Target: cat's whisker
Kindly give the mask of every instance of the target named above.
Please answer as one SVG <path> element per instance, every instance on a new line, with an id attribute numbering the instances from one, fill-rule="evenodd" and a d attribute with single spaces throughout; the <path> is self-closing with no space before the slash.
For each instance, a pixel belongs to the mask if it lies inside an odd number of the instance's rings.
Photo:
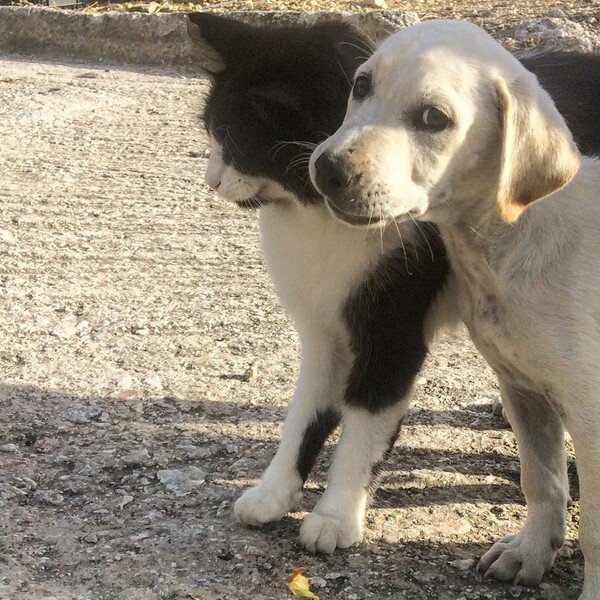
<path id="1" fill-rule="evenodd" d="M 356 49 L 365 51 L 369 53 L 367 57 L 368 59 L 375 51 L 377 46 L 370 37 L 366 36 L 368 40 L 371 45 L 366 44 L 365 40 L 361 40 L 357 38 L 357 44 L 349 41 L 343 41 L 338 44 L 338 48 L 344 46 L 348 46 L 352 47 Z M 362 58 L 361 56 L 356 58 Z"/>
<path id="2" fill-rule="evenodd" d="M 270 150 L 273 151 L 272 158 L 274 159 L 279 151 L 283 148 L 288 145 L 292 145 L 307 149 L 312 152 L 318 145 L 318 143 L 307 141 L 278 141 Z"/>
<path id="3" fill-rule="evenodd" d="M 227 126 L 226 129 L 226 136 L 230 139 L 232 143 L 241 155 L 244 156 L 244 154 L 239 147 L 233 138 L 230 133 L 231 126 Z"/>

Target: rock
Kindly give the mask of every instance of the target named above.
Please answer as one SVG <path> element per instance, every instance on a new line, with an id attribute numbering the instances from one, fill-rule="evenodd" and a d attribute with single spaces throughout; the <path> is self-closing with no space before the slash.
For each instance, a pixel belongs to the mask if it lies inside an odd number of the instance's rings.
<path id="1" fill-rule="evenodd" d="M 460 571 L 466 571 L 472 568 L 475 562 L 471 557 L 467 559 L 459 559 L 451 561 L 447 564 Z"/>
<path id="2" fill-rule="evenodd" d="M 123 509 L 125 506 L 133 501 L 134 497 L 130 495 L 124 495 L 118 505 L 120 509 Z"/>
<path id="3" fill-rule="evenodd" d="M 162 484 L 169 490 L 175 493 L 176 496 L 184 496 L 188 494 L 195 488 L 204 482 L 206 477 L 207 473 L 196 467 L 191 466 L 183 470 L 161 470 L 157 472 L 157 477 Z"/>
<path id="4" fill-rule="evenodd" d="M 57 506 L 61 505 L 64 501 L 64 497 L 60 492 L 53 490 L 38 490 L 33 495 L 33 500 L 40 503 L 44 504 L 48 504 L 52 505 Z"/>
<path id="5" fill-rule="evenodd" d="M 590 35 L 584 27 L 578 23 L 563 18 L 549 17 L 544 17 L 524 21 L 515 31 L 514 37 L 519 40 L 531 40 L 537 45 L 536 50 L 546 49 L 575 50 L 590 52 L 600 49 L 600 37 Z"/>
<path id="6" fill-rule="evenodd" d="M 59 439 L 46 436 L 37 438 L 33 446 L 36 451 L 42 454 L 49 454 L 54 453 L 60 448 L 61 444 Z"/>
<path id="7" fill-rule="evenodd" d="M 134 386 L 134 379 L 131 374 L 127 373 L 123 373 L 117 378 L 115 382 L 118 388 L 122 389 L 131 388 Z"/>
<path id="8" fill-rule="evenodd" d="M 255 459 L 247 458 L 240 458 L 228 467 L 228 471 L 235 473 L 239 477 L 245 476 L 252 472 L 257 471 L 257 462 Z"/>
<path id="9" fill-rule="evenodd" d="M 0 230 L 0 242 L 9 243 L 14 243 L 15 241 L 15 237 L 9 230 L 1 229 Z"/>
<path id="10" fill-rule="evenodd" d="M 310 580 L 313 587 L 318 589 L 322 589 L 326 587 L 327 587 L 328 583 L 326 579 L 319 577 L 311 577 Z"/>
<path id="11" fill-rule="evenodd" d="M 133 328 L 131 332 L 135 335 L 141 336 L 145 336 L 149 335 L 150 331 L 148 327 L 141 327 L 137 328 Z"/>
<path id="12" fill-rule="evenodd" d="M 155 392 L 159 392 L 163 390 L 163 384 L 160 376 L 156 373 L 152 373 L 147 375 L 143 382 L 148 388 Z"/>
<path id="13" fill-rule="evenodd" d="M 76 404 L 65 411 L 65 418 L 72 423 L 81 424 L 87 423 L 98 418 L 102 412 L 101 408 L 96 405 L 88 405 Z"/>
<path id="14" fill-rule="evenodd" d="M 252 364 L 246 370 L 244 374 L 243 379 L 245 382 L 250 382 L 256 380 L 258 376 L 258 368 L 256 365 Z"/>
<path id="15" fill-rule="evenodd" d="M 19 449 L 17 445 L 13 443 L 8 443 L 10 444 L 5 444 L 1 446 L 0 447 L 0 452 L 13 453 L 15 453 L 19 451 Z"/>
<path id="16" fill-rule="evenodd" d="M 377 9 L 384 10 L 388 9 L 388 6 L 386 0 L 360 0 L 358 3 L 359 5 L 364 7 Z"/>
<path id="17" fill-rule="evenodd" d="M 61 339 L 67 339 L 71 338 L 76 335 L 78 331 L 77 324 L 77 317 L 74 315 L 68 315 L 61 320 L 54 328 L 51 334 Z"/>
<path id="18" fill-rule="evenodd" d="M 139 448 L 141 449 L 134 450 L 128 453 L 121 457 L 121 461 L 126 464 L 130 466 L 148 466 L 156 463 L 151 457 L 147 448 Z"/>
<path id="19" fill-rule="evenodd" d="M 196 446 L 192 444 L 180 444 L 176 446 L 176 449 L 183 451 L 188 458 L 195 459 L 201 459 L 210 457 L 214 454 L 214 450 L 209 447 L 202 447 Z"/>

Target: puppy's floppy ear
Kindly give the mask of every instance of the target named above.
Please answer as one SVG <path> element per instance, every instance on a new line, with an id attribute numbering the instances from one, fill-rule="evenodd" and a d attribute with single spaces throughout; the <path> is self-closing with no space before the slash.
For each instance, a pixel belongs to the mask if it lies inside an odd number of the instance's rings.
<path id="1" fill-rule="evenodd" d="M 580 163 L 578 151 L 566 124 L 547 93 L 542 89 L 534 75 L 527 73 L 509 84 L 503 79 L 496 80 L 496 93 L 501 116 L 503 138 L 497 206 L 499 213 L 505 221 L 514 222 L 529 204 L 558 190 L 568 183 L 578 171 Z"/>
<path id="2" fill-rule="evenodd" d="M 252 35 L 255 29 L 251 26 L 234 19 L 223 17 L 206 12 L 188 13 L 188 34 L 190 38 L 200 49 L 199 55 L 201 67 L 209 74 L 214 75 L 224 71 L 235 59 L 237 55 L 243 55 L 246 47 L 250 46 Z"/>

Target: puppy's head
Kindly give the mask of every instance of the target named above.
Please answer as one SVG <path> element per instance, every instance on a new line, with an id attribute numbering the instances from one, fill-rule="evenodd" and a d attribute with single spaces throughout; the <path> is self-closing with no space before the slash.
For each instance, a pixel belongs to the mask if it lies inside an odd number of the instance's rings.
<path id="1" fill-rule="evenodd" d="M 578 170 L 579 158 L 572 136 L 548 95 L 514 57 L 477 26 L 461 21 L 433 21 L 408 28 L 389 38 L 357 72 L 342 127 L 314 151 L 310 165 L 313 184 L 326 196 L 332 214 L 352 225 L 367 225 L 410 216 L 448 222 L 467 210 L 485 212 L 493 209 L 494 202 L 504 220 L 514 221 L 528 204 L 553 192 L 565 185 Z"/>

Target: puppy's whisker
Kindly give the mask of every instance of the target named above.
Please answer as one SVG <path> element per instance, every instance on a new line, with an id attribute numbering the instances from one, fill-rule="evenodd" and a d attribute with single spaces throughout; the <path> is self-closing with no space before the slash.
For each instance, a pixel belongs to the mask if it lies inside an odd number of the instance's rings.
<path id="1" fill-rule="evenodd" d="M 415 225 L 418 232 L 424 238 L 425 242 L 428 247 L 432 261 L 433 263 L 435 260 L 434 253 L 427 236 L 422 230 L 420 226 L 424 222 L 417 222 L 412 215 L 408 214 Z M 425 221 L 424 225 L 431 225 L 431 224 Z M 418 261 L 418 252 L 416 252 L 416 257 Z M 432 225 L 432 229 L 435 231 L 435 229 Z"/>
<path id="2" fill-rule="evenodd" d="M 403 252 L 405 260 L 405 262 L 406 272 L 410 275 L 412 275 L 409 266 L 406 248 L 404 243 L 402 234 L 398 223 L 394 218 L 393 222 L 394 224 L 399 237 Z"/>

